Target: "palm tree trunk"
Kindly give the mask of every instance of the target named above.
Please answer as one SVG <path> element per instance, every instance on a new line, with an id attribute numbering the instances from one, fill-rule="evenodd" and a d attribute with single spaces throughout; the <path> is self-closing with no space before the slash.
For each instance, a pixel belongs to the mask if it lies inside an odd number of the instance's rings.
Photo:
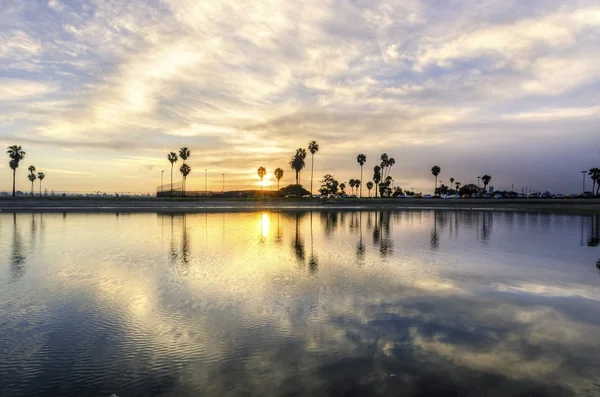
<path id="1" fill-rule="evenodd" d="M 34 181 L 32 181 L 31 184 L 31 195 L 33 198 L 34 192 Z"/>
<path id="2" fill-rule="evenodd" d="M 296 171 L 296 185 L 299 185 L 299 173 L 300 172 Z"/>
<path id="3" fill-rule="evenodd" d="M 40 185 L 39 192 L 39 196 L 42 197 L 42 186 L 41 188 L 42 184 L 42 180 L 40 178 Z"/>
<path id="4" fill-rule="evenodd" d="M 15 197 L 16 193 L 15 187 L 16 185 L 15 186 L 16 173 L 16 169 L 17 168 L 13 169 L 13 185 L 12 196 Z"/>
<path id="5" fill-rule="evenodd" d="M 312 196 L 313 193 L 313 183 L 314 165 L 314 154 L 312 154 L 311 167 L 311 186 L 310 190 Z"/>
<path id="6" fill-rule="evenodd" d="M 171 177 L 171 184 L 170 182 L 171 188 L 170 187 L 171 192 L 171 196 L 173 197 L 173 164 L 172 162 Z"/>
<path id="7" fill-rule="evenodd" d="M 280 180 L 278 179 L 277 178 L 278 182 L 278 190 L 280 190 Z"/>
<path id="8" fill-rule="evenodd" d="M 361 178 L 360 193 L 360 198 L 362 198 L 362 190 L 363 174 L 363 167 L 361 164 Z"/>

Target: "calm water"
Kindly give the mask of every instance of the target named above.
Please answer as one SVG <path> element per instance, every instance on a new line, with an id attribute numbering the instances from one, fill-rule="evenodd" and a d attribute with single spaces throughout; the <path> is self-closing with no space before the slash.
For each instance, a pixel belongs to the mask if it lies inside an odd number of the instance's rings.
<path id="1" fill-rule="evenodd" d="M 600 396 L 600 218 L 530 214 L 427 211 L 400 212 L 278 213 L 164 215 L 0 214 L 0 396 L 392 396 Z"/>

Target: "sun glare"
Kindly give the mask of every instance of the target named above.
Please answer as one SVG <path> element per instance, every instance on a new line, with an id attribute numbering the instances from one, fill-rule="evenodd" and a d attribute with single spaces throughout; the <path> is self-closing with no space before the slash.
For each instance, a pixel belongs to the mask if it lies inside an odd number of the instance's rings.
<path id="1" fill-rule="evenodd" d="M 261 234 L 263 237 L 267 237 L 268 235 L 270 223 L 270 219 L 268 214 L 267 213 L 263 213 L 261 219 Z"/>

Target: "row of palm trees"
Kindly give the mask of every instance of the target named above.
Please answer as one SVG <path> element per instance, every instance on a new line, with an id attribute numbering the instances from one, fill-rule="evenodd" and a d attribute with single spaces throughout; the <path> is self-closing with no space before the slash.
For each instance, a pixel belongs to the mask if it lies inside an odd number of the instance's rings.
<path id="1" fill-rule="evenodd" d="M 600 191 L 600 168 L 596 167 L 592 168 L 588 171 L 588 175 L 592 178 L 593 184 L 592 192 L 596 194 L 597 196 Z"/>
<path id="2" fill-rule="evenodd" d="M 10 159 L 9 165 L 13 172 L 13 177 L 12 196 L 15 197 L 16 193 L 16 171 L 21 161 L 25 159 L 26 153 L 20 145 L 12 145 L 7 148 L 7 153 Z M 32 165 L 28 167 L 29 175 L 28 173 L 28 178 L 31 183 L 31 196 L 35 195 L 34 194 L 34 183 L 36 179 L 40 181 L 39 192 L 40 198 L 42 195 L 42 182 L 45 177 L 45 172 L 36 172 L 36 167 Z"/>
<path id="3" fill-rule="evenodd" d="M 437 165 L 434 165 L 431 170 L 431 172 L 435 179 L 435 185 L 434 194 L 438 189 L 437 177 L 441 172 L 441 167 Z M 492 177 L 486 174 L 482 176 L 477 176 L 478 182 L 477 188 L 479 185 L 479 180 L 483 181 L 484 185 L 484 190 L 487 190 L 487 186 L 491 181 Z M 455 184 L 457 192 L 462 184 L 463 183 L 456 181 L 455 177 L 450 177 L 450 188 L 452 188 L 452 185 Z"/>
<path id="4" fill-rule="evenodd" d="M 185 191 L 186 187 L 187 177 L 191 172 L 191 167 L 185 162 L 191 157 L 191 151 L 186 147 L 182 147 L 179 151 L 179 158 L 177 152 L 172 152 L 168 153 L 167 158 L 171 165 L 171 178 L 170 187 L 171 197 L 174 194 L 173 189 L 173 172 L 174 164 L 181 158 L 183 161 L 183 163 L 179 169 L 179 170 L 183 177 L 182 186 L 182 196 L 185 196 Z"/>

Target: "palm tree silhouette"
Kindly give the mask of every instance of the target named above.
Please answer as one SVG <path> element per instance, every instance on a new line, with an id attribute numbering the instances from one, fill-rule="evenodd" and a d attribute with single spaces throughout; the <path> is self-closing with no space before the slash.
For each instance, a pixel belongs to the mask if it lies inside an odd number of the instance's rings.
<path id="1" fill-rule="evenodd" d="M 375 190 L 376 196 L 375 196 L 377 199 L 377 193 L 379 184 L 381 181 L 381 167 L 379 166 L 375 166 L 374 169 L 373 181 L 375 185 L 376 189 Z"/>
<path id="2" fill-rule="evenodd" d="M 16 191 L 15 187 L 16 185 L 16 170 L 19 166 L 19 162 L 25 158 L 26 153 L 22 149 L 21 145 L 13 145 L 8 147 L 7 153 L 11 159 L 9 163 L 10 167 L 13 171 L 13 187 L 12 196 L 15 197 Z"/>
<path id="3" fill-rule="evenodd" d="M 31 196 L 33 196 L 34 192 L 34 182 L 37 178 L 36 174 L 35 173 L 36 169 L 35 166 L 32 165 L 28 167 L 28 169 L 29 173 L 28 178 L 31 182 Z"/>
<path id="4" fill-rule="evenodd" d="M 369 194 L 369 199 L 370 197 L 370 192 L 374 185 L 373 182 L 369 181 L 370 182 L 367 182 L 366 186 L 368 190 Z"/>
<path id="5" fill-rule="evenodd" d="M 354 182 L 355 187 L 357 190 L 358 192 L 358 190 L 361 186 L 361 181 L 357 179 L 355 179 Z"/>
<path id="6" fill-rule="evenodd" d="M 357 157 L 357 161 L 361 168 L 361 181 L 363 178 L 363 166 L 366 162 L 366 156 L 363 154 L 359 154 Z M 360 196 L 362 199 L 362 187 L 360 190 Z"/>
<path id="7" fill-rule="evenodd" d="M 355 181 L 354 179 L 350 179 L 348 183 L 352 190 L 352 194 L 354 194 Z"/>
<path id="8" fill-rule="evenodd" d="M 345 187 L 346 187 L 345 183 L 341 183 L 339 186 L 340 189 L 342 194 L 345 194 Z"/>
<path id="9" fill-rule="evenodd" d="M 258 168 L 257 172 L 259 177 L 261 181 L 261 193 L 263 189 L 263 179 L 266 174 L 266 168 L 261 166 L 261 167 Z"/>
<path id="10" fill-rule="evenodd" d="M 437 178 L 441 171 L 441 169 L 439 166 L 435 165 L 434 165 L 431 170 L 432 174 L 435 178 L 435 184 L 434 195 L 437 188 Z"/>
<path id="11" fill-rule="evenodd" d="M 179 152 L 179 156 L 183 161 L 184 164 L 186 164 L 186 160 L 191 156 L 191 154 L 190 150 L 186 147 L 182 147 Z M 187 186 L 183 185 L 182 188 L 183 191 L 185 191 Z"/>
<path id="12" fill-rule="evenodd" d="M 296 185 L 299 185 L 300 179 L 299 180 L 299 175 L 302 170 L 305 166 L 305 162 L 306 152 L 303 148 L 299 148 L 291 159 L 289 164 L 292 169 L 296 172 Z"/>
<path id="13" fill-rule="evenodd" d="M 310 152 L 312 157 L 311 160 L 311 186 L 310 190 L 312 196 L 313 193 L 313 183 L 314 163 L 314 154 L 318 152 L 319 150 L 319 146 L 317 142 L 313 140 L 309 143 L 308 148 Z"/>
<path id="14" fill-rule="evenodd" d="M 461 185 L 461 182 L 456 181 L 458 182 L 455 183 L 456 187 L 457 192 L 458 191 Z"/>
<path id="15" fill-rule="evenodd" d="M 171 196 L 173 196 L 173 170 L 174 162 L 175 164 L 178 160 L 177 154 L 174 152 L 170 152 L 167 157 L 167 158 L 171 164 Z"/>
<path id="16" fill-rule="evenodd" d="M 490 182 L 492 178 L 492 177 L 486 174 L 481 177 L 482 182 L 483 180 L 484 186 L 484 191 L 487 191 L 487 186 Z"/>
<path id="17" fill-rule="evenodd" d="M 187 177 L 191 171 L 191 168 L 185 163 L 183 163 L 180 168 L 180 171 L 183 177 L 182 192 L 182 196 L 185 197 L 185 191 L 186 181 Z"/>
<path id="18" fill-rule="evenodd" d="M 597 191 L 600 190 L 600 182 L 598 181 L 600 178 L 600 168 L 594 167 L 589 170 L 588 174 L 591 178 L 593 182 L 592 192 L 596 193 L 597 195 Z M 596 184 L 598 184 L 598 188 L 596 188 Z"/>
<path id="19" fill-rule="evenodd" d="M 453 178 L 452 176 L 450 179 L 450 188 L 451 188 L 455 180 L 454 176 Z"/>
<path id="20" fill-rule="evenodd" d="M 40 184 L 39 193 L 41 198 L 42 194 L 42 182 L 45 177 L 45 174 L 43 172 L 39 172 L 37 176 L 39 180 Z"/>
<path id="21" fill-rule="evenodd" d="M 274 174 L 277 180 L 278 186 L 277 184 L 278 191 L 280 188 L 280 179 L 283 177 L 284 173 L 283 169 L 279 168 L 276 168 L 274 172 Z"/>

